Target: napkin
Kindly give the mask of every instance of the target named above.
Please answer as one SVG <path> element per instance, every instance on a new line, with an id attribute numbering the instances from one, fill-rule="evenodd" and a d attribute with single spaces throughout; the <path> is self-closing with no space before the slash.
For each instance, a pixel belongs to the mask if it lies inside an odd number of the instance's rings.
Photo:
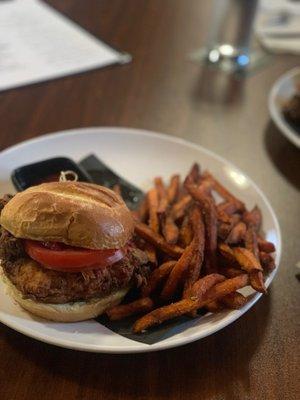
<path id="1" fill-rule="evenodd" d="M 300 1 L 286 0 L 261 0 L 255 27 L 257 37 L 263 46 L 268 50 L 274 53 L 281 53 L 300 54 Z"/>
<path id="2" fill-rule="evenodd" d="M 113 64 L 130 62 L 131 58 L 128 54 L 119 52 L 105 44 L 44 2 L 37 0 L 9 0 L 0 3 L 0 91 L 32 83 L 40 82 Z"/>

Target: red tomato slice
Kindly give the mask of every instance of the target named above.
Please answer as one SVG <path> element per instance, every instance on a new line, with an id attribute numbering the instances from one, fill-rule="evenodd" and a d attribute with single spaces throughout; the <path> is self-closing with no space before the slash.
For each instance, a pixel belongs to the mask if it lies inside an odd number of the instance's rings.
<path id="1" fill-rule="evenodd" d="M 93 250 L 68 246 L 58 243 L 45 243 L 29 240 L 24 240 L 24 245 L 26 253 L 33 259 L 45 267 L 51 269 L 69 272 L 77 272 L 92 269 L 96 269 L 106 267 L 115 263 L 122 259 L 125 254 L 125 249 Z"/>

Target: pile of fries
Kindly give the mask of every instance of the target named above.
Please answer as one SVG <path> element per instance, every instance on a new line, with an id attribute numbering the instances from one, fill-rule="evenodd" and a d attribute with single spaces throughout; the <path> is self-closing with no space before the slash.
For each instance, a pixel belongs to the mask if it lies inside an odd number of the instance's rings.
<path id="1" fill-rule="evenodd" d="M 137 245 L 147 253 L 152 269 L 148 281 L 140 289 L 139 298 L 131 303 L 115 306 L 106 312 L 111 321 L 138 314 L 143 315 L 134 323 L 133 332 L 138 333 L 162 322 L 182 315 L 197 316 L 197 310 L 204 309 L 213 313 L 226 308 L 237 309 L 245 305 L 247 298 L 237 291 L 250 284 L 257 292 L 265 293 L 264 276 L 276 267 L 272 254 L 275 250 L 273 243 L 266 241 L 260 234 L 262 215 L 257 205 L 250 212 L 246 209 L 245 204 L 231 193 L 206 170 L 201 175 L 199 165 L 195 163 L 182 183 L 179 175 L 172 175 L 167 187 L 160 176 L 154 179 L 154 187 L 148 191 L 138 210 L 133 212 L 136 223 L 135 233 Z M 221 202 L 215 199 L 222 198 Z"/>

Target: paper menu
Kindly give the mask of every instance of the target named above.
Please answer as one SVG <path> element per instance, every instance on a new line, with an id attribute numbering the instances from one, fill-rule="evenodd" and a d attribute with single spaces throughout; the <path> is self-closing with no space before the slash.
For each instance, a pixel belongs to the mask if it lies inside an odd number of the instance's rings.
<path id="1" fill-rule="evenodd" d="M 118 52 L 96 38 L 45 3 L 38 0 L 10 0 L 0 3 L 0 91 L 32 83 L 43 81 L 113 64 L 130 62 L 131 57 L 127 54 Z"/>

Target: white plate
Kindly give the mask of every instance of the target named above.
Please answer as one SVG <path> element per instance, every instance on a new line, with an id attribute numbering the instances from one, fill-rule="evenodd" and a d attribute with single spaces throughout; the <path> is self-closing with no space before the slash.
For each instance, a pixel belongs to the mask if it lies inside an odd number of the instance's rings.
<path id="1" fill-rule="evenodd" d="M 296 90 L 296 85 L 300 86 L 300 68 L 298 67 L 289 71 L 283 75 L 277 80 L 273 86 L 269 96 L 269 110 L 272 119 L 278 128 L 284 135 L 289 140 L 300 149 L 300 134 L 296 132 L 294 128 L 287 122 L 283 116 L 282 111 L 282 106 L 295 94 Z"/>
<path id="2" fill-rule="evenodd" d="M 167 179 L 174 171 L 185 175 L 194 161 L 198 161 L 203 167 L 208 169 L 225 184 L 225 186 L 244 201 L 251 208 L 257 203 L 263 214 L 263 227 L 267 238 L 277 246 L 276 265 L 278 269 L 281 250 L 281 238 L 278 222 L 270 204 L 260 189 L 243 173 L 226 160 L 201 147 L 173 137 L 134 129 L 112 128 L 98 128 L 94 127 L 65 131 L 52 135 L 48 135 L 19 144 L 0 153 L 0 190 L 2 194 L 13 191 L 10 181 L 10 174 L 13 169 L 22 165 L 54 156 L 69 156 L 76 161 L 93 152 L 118 173 L 144 190 L 150 186 L 152 177 L 160 175 Z M 42 341 L 64 347 L 86 351 L 112 353 L 124 353 L 147 352 L 170 348 L 192 342 L 216 332 L 234 321 L 247 311 L 261 297 L 256 293 L 242 310 L 227 311 L 217 315 L 209 315 L 196 319 L 187 330 L 172 337 L 152 345 L 143 344 L 124 338 L 92 320 L 84 322 L 67 324 L 50 322 L 35 318 L 23 310 L 6 295 L 4 287 L 0 285 L 0 321 L 19 332 Z M 275 269 L 267 279 L 266 286 L 270 284 L 276 273 Z M 246 288 L 243 292 L 247 294 L 253 293 L 252 289 Z"/>

